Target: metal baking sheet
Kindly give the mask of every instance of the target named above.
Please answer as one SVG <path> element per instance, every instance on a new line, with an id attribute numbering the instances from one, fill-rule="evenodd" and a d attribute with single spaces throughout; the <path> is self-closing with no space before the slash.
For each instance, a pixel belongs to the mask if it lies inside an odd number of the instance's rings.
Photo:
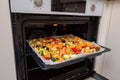
<path id="1" fill-rule="evenodd" d="M 94 58 L 102 54 L 103 53 L 110 51 L 112 49 L 110 49 L 106 47 L 100 46 L 105 49 L 104 50 L 104 51 L 93 54 L 87 55 L 88 56 L 83 56 L 79 58 L 77 58 L 63 62 L 58 64 L 50 65 L 46 65 L 41 59 L 32 49 L 29 45 L 27 49 L 30 51 L 30 54 L 34 59 L 38 65 L 39 65 L 42 70 L 56 69 L 57 69 L 67 66 L 77 63 L 84 60 L 84 59 L 89 58 Z"/>
<path id="2" fill-rule="evenodd" d="M 39 59 L 41 59 L 44 64 L 47 65 L 54 65 L 64 63 L 70 61 L 71 61 L 84 57 L 94 54 L 97 54 L 104 51 L 105 49 L 94 42 L 90 42 L 96 46 L 99 46 L 100 48 L 100 50 L 94 53 L 86 54 L 82 54 L 82 53 L 77 55 L 77 56 L 63 61 L 61 62 L 54 62 L 51 60 L 46 60 L 35 51 L 34 49 L 29 43 L 30 40 L 27 40 L 28 43 L 30 47 L 30 48 L 35 52 L 33 53 L 37 55 Z M 51 36 L 57 38 L 61 37 L 66 36 L 74 37 L 74 35 L 70 34 L 70 35 L 56 36 Z M 85 41 L 86 41 L 86 40 L 85 39 Z M 89 41 L 88 40 L 88 42 L 89 42 Z"/>

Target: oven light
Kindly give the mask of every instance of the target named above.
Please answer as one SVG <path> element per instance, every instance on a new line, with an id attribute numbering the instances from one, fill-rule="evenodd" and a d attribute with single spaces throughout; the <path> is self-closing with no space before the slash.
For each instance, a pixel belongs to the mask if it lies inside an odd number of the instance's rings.
<path id="1" fill-rule="evenodd" d="M 59 25 L 57 24 L 53 24 L 54 27 L 57 27 Z"/>

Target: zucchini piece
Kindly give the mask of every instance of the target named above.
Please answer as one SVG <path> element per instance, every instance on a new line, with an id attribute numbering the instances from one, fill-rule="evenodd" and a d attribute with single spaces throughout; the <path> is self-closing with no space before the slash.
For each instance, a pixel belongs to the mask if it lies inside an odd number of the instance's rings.
<path id="1" fill-rule="evenodd" d="M 58 58 L 52 58 L 50 59 L 54 62 L 58 60 Z"/>
<path id="2" fill-rule="evenodd" d="M 42 50 L 38 53 L 42 56 L 43 56 L 43 52 Z"/>

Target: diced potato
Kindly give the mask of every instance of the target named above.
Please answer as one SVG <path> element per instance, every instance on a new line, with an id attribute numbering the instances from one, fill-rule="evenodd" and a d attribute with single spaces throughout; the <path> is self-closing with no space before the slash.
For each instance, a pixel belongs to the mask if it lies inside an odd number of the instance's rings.
<path id="1" fill-rule="evenodd" d="M 63 55 L 63 59 L 69 59 L 70 57 L 70 55 Z"/>
<path id="2" fill-rule="evenodd" d="M 70 54 L 71 59 L 72 58 L 78 56 L 74 54 Z"/>

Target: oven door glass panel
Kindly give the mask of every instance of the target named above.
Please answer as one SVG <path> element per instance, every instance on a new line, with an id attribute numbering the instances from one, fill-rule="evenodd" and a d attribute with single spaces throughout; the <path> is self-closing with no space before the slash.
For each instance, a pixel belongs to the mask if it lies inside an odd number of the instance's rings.
<path id="1" fill-rule="evenodd" d="M 52 11 L 65 12 L 74 12 L 85 13 L 86 5 L 86 1 L 84 0 L 52 0 L 52 4 L 51 2 L 52 6 L 51 4 L 52 8 Z"/>

